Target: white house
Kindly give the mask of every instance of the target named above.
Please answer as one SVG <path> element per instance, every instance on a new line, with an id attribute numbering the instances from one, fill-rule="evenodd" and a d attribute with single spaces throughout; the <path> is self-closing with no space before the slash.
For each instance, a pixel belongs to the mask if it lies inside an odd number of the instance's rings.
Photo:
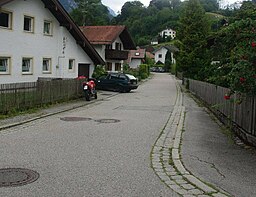
<path id="1" fill-rule="evenodd" d="M 172 29 L 168 28 L 169 29 L 166 29 L 160 32 L 159 34 L 162 38 L 166 38 L 170 36 L 172 37 L 170 38 L 174 39 L 176 36 L 176 31 Z"/>
<path id="2" fill-rule="evenodd" d="M 74 78 L 80 75 L 91 76 L 95 65 L 100 64 L 104 64 L 104 62 L 98 53 L 90 44 L 79 28 L 73 21 L 65 10 L 58 1 L 54 0 L 0 0 L 0 84 L 5 83 L 28 82 L 36 81 L 38 77 L 49 78 Z"/>
<path id="3" fill-rule="evenodd" d="M 126 62 L 129 66 L 131 68 L 137 68 L 142 64 L 143 64 L 144 61 L 146 56 L 146 50 L 144 49 L 139 49 L 141 48 L 134 50 L 130 50 L 128 56 L 128 58 Z"/>
<path id="4" fill-rule="evenodd" d="M 123 67 L 124 61 L 128 59 L 128 51 L 134 49 L 136 49 L 135 45 L 127 29 L 125 26 L 82 26 L 84 27 L 80 27 L 80 28 L 84 34 L 95 48 L 97 52 L 101 55 L 102 59 L 106 62 L 105 67 L 106 71 L 122 71 Z"/>
<path id="5" fill-rule="evenodd" d="M 174 57 L 174 53 L 178 51 L 179 50 L 175 47 L 171 45 L 167 46 L 162 46 L 153 51 L 153 53 L 155 56 L 155 61 L 156 63 L 160 63 L 165 64 L 166 56 L 168 51 L 170 52 L 171 58 L 171 63 L 174 64 L 176 63 L 176 61 Z"/>

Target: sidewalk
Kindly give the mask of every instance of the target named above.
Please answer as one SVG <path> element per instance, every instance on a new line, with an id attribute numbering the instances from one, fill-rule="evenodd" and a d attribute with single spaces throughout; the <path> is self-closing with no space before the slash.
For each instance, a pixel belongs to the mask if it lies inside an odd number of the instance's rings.
<path id="1" fill-rule="evenodd" d="M 23 114 L 13 117 L 5 119 L 0 120 L 0 131 L 7 128 L 18 125 L 35 120 L 40 118 L 49 116 L 55 114 L 85 106 L 89 104 L 95 103 L 97 101 L 103 101 L 103 100 L 116 95 L 117 94 L 116 92 L 98 91 L 98 99 L 96 100 L 92 99 L 91 101 L 86 101 L 84 97 L 83 98 L 72 101 L 67 102 L 53 105 L 51 107 L 43 109 L 39 109 L 37 112 L 28 114 Z"/>
<path id="2" fill-rule="evenodd" d="M 204 181 L 218 188 L 220 188 L 233 196 L 242 197 L 252 197 L 256 196 L 256 164 L 256 149 L 252 147 L 247 146 L 240 142 L 236 144 L 232 138 L 223 132 L 224 130 L 215 118 L 203 107 L 198 106 L 188 93 L 184 93 L 184 104 L 186 111 L 182 143 L 181 154 L 182 160 L 187 169 L 195 176 Z"/>

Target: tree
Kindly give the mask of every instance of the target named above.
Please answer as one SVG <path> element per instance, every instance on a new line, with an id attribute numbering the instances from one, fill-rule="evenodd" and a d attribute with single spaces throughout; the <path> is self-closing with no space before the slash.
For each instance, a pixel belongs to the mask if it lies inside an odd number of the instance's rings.
<path id="1" fill-rule="evenodd" d="M 110 23 L 109 12 L 106 6 L 104 6 L 101 2 L 101 0 L 74 0 L 77 5 L 77 7 L 72 10 L 70 14 L 76 23 L 81 26 L 82 25 L 105 25 Z"/>
<path id="2" fill-rule="evenodd" d="M 151 0 L 150 5 L 149 3 L 149 7 L 151 7 L 155 6 L 156 8 L 160 10 L 164 8 L 169 7 L 170 9 L 171 5 L 171 4 L 169 0 Z"/>
<path id="3" fill-rule="evenodd" d="M 206 44 L 206 38 L 209 33 L 210 28 L 208 22 L 206 18 L 205 12 L 202 7 L 198 0 L 190 0 L 186 2 L 182 13 L 180 17 L 179 23 L 179 27 L 177 33 L 177 38 L 181 41 L 180 50 L 179 54 L 177 58 L 177 64 L 178 70 L 184 72 L 185 77 L 195 78 L 199 78 L 198 74 L 201 68 L 205 63 L 205 59 L 204 54 L 205 52 L 204 47 Z"/>

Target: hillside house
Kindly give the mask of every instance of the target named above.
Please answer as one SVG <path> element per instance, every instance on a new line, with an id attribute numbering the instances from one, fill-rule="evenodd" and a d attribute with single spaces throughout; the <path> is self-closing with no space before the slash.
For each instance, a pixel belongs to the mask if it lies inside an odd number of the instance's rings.
<path id="1" fill-rule="evenodd" d="M 159 33 L 159 34 L 161 37 L 166 39 L 166 38 L 170 36 L 172 40 L 173 39 L 176 37 L 176 31 L 172 29 L 168 28 L 164 30 Z"/>
<path id="2" fill-rule="evenodd" d="M 73 21 L 59 2 L 55 0 L 0 0 L 0 47 L 0 75 L 0 84 L 6 83 L 29 82 L 33 82 L 39 78 L 75 78 L 80 75 L 84 75 L 88 77 L 92 75 L 95 65 L 104 64 L 103 60 L 86 38 L 79 28 Z"/>
<path id="3" fill-rule="evenodd" d="M 128 51 L 131 50 L 135 50 L 136 48 L 134 43 L 126 27 L 124 26 L 82 26 L 84 27 L 80 27 L 85 36 L 87 37 L 90 42 L 95 48 L 97 52 L 101 55 L 102 59 L 106 62 L 105 67 L 106 71 L 122 71 L 123 67 L 124 61 L 128 59 Z"/>

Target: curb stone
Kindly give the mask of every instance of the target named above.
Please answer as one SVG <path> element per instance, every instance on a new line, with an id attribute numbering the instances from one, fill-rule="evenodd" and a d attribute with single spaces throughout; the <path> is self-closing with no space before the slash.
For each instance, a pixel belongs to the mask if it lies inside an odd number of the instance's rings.
<path id="1" fill-rule="evenodd" d="M 185 167 L 182 162 L 180 151 L 182 140 L 183 127 L 185 119 L 185 108 L 182 103 L 183 97 L 179 84 L 176 82 L 177 93 L 177 97 L 174 108 L 173 112 L 171 113 L 167 122 L 155 143 L 152 148 L 151 155 L 151 161 L 152 167 L 159 178 L 170 188 L 175 192 L 180 195 L 186 197 L 200 196 L 201 197 L 230 197 L 231 195 L 225 192 L 220 189 L 210 185 L 202 181 L 189 172 Z M 168 162 L 164 162 L 167 158 Z"/>

